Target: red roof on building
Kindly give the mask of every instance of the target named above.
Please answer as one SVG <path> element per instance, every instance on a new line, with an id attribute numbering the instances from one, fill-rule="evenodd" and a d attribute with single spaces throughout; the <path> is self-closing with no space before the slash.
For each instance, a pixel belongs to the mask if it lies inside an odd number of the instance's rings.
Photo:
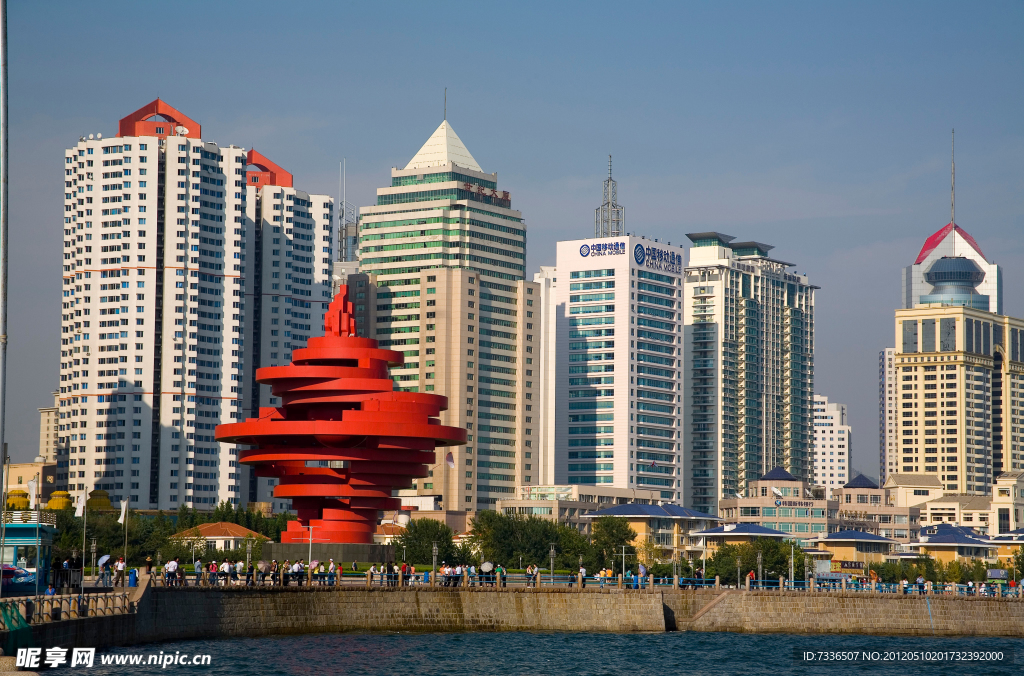
<path id="1" fill-rule="evenodd" d="M 201 125 L 158 98 L 145 106 L 123 118 L 119 122 L 118 136 L 122 137 L 153 136 L 164 138 L 178 134 L 177 127 L 182 127 L 186 130 L 180 134 L 190 138 L 201 138 Z M 164 120 L 151 120 L 158 115 Z"/>
<path id="2" fill-rule="evenodd" d="M 207 539 L 242 538 L 251 536 L 255 538 L 270 539 L 265 536 L 237 524 L 226 522 L 218 522 L 201 524 L 193 528 L 175 534 L 170 537 L 177 538 L 203 538 Z"/>
<path id="3" fill-rule="evenodd" d="M 980 255 L 984 258 L 985 257 L 979 246 L 971 235 L 965 232 L 963 229 L 951 222 L 929 237 L 925 242 L 914 264 L 921 264 L 927 257 L 945 238 L 949 234 L 954 230 Z"/>

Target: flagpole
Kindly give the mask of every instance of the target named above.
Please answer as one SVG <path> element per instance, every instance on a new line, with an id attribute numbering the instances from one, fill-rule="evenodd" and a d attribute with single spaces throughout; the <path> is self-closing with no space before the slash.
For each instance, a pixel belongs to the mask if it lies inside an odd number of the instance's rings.
<path id="1" fill-rule="evenodd" d="M 0 462 L 2 462 L 3 477 L 4 481 L 3 487 L 2 506 L 0 506 L 0 598 L 2 598 L 3 587 L 2 586 L 2 568 L 5 550 L 6 519 L 8 490 L 9 484 L 9 459 L 7 456 L 7 444 L 3 442 L 2 449 L 2 456 L 0 456 Z"/>

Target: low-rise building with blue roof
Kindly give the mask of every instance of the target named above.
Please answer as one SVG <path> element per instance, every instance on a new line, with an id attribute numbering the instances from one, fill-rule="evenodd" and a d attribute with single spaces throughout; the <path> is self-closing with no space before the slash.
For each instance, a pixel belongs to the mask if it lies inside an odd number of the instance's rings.
<path id="1" fill-rule="evenodd" d="M 907 548 L 947 564 L 954 560 L 972 561 L 978 559 L 993 563 L 997 561 L 995 552 L 999 548 L 989 541 L 981 534 L 972 529 L 944 523 L 923 527 L 918 542 L 910 543 Z"/>
<path id="2" fill-rule="evenodd" d="M 616 505 L 586 514 L 581 518 L 592 521 L 602 517 L 616 517 L 626 519 L 630 526 L 638 535 L 633 544 L 638 545 L 649 541 L 662 548 L 665 558 L 683 557 L 690 561 L 701 558 L 703 548 L 692 543 L 691 531 L 705 530 L 722 521 L 718 517 L 674 504 L 647 504 L 629 503 Z"/>

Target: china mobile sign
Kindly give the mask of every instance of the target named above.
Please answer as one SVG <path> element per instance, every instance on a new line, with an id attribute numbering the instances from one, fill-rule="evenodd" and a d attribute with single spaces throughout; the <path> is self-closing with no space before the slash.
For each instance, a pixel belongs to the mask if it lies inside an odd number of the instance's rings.
<path id="1" fill-rule="evenodd" d="M 623 242 L 594 242 L 594 243 L 581 245 L 579 252 L 582 257 L 611 255 L 624 255 L 626 252 L 626 244 Z"/>
<path id="2" fill-rule="evenodd" d="M 640 244 L 638 242 L 633 249 L 633 257 L 636 264 L 650 269 L 676 273 L 682 273 L 682 255 L 674 252 Z"/>

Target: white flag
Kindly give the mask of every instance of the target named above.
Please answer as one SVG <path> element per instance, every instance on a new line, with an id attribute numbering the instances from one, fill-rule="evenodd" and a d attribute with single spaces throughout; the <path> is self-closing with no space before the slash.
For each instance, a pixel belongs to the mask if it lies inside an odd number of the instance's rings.
<path id="1" fill-rule="evenodd" d="M 122 502 L 121 514 L 118 520 L 118 524 L 124 524 L 127 516 L 128 500 L 126 497 Z"/>
<path id="2" fill-rule="evenodd" d="M 27 485 L 29 490 L 30 502 L 29 509 L 33 510 L 36 508 L 37 490 L 37 483 L 35 479 L 31 479 Z"/>
<path id="3" fill-rule="evenodd" d="M 79 496 L 78 502 L 76 507 L 75 516 L 79 518 L 83 517 L 85 509 L 86 504 L 86 500 L 84 494 Z"/>

